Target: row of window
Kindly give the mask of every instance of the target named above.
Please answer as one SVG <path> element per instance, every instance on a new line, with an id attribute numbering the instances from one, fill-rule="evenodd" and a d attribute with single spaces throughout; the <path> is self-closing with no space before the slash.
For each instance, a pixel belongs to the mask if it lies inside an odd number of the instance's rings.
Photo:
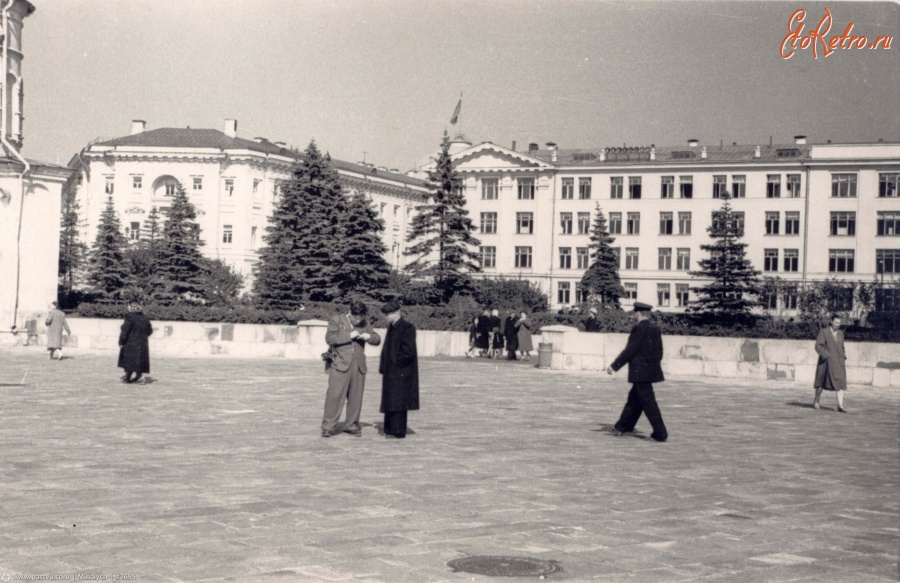
<path id="1" fill-rule="evenodd" d="M 854 236 L 856 232 L 856 212 L 830 212 L 830 234 L 836 236 Z M 579 212 L 575 223 L 576 213 L 562 212 L 560 216 L 560 233 L 565 235 L 573 234 L 573 226 L 577 226 L 577 234 L 582 235 L 589 234 L 591 227 L 590 213 Z M 900 236 L 900 211 L 877 211 L 876 232 L 878 236 Z M 516 212 L 516 234 L 534 234 L 534 212 Z M 479 229 L 481 234 L 497 234 L 498 212 L 481 212 Z M 784 216 L 784 235 L 800 235 L 800 211 L 785 211 Z M 781 235 L 781 213 L 777 211 L 765 211 L 765 235 Z M 675 212 L 659 212 L 659 235 L 675 235 Z M 690 235 L 692 230 L 692 212 L 678 212 L 677 235 Z M 626 214 L 625 234 L 640 235 L 640 212 L 630 212 Z M 623 213 L 619 212 L 609 212 L 608 230 L 610 234 L 623 234 Z M 737 230 L 742 234 L 744 230 L 744 212 L 734 212 Z M 719 211 L 713 211 L 713 221 L 716 221 Z"/>
<path id="2" fill-rule="evenodd" d="M 169 180 L 164 183 L 164 191 L 167 196 L 174 196 L 179 184 L 176 180 Z M 113 195 L 115 190 L 114 176 L 105 176 L 104 194 Z M 224 191 L 229 197 L 234 195 L 234 178 L 226 178 L 224 181 Z M 131 175 L 132 183 L 132 190 L 141 190 L 143 187 L 143 175 Z M 192 191 L 203 191 L 203 177 L 192 177 Z M 259 186 L 263 181 L 260 179 L 253 179 L 253 196 L 258 195 Z"/>
<path id="3" fill-rule="evenodd" d="M 573 297 L 572 292 L 574 286 L 574 303 L 583 303 L 588 299 L 580 282 L 568 282 L 562 281 L 557 283 L 557 303 L 564 305 L 571 304 Z M 671 303 L 671 284 L 660 282 L 657 286 L 657 305 L 661 307 L 669 307 Z M 679 307 L 687 307 L 689 300 L 689 284 L 675 284 L 675 305 Z M 623 300 L 628 301 L 636 301 L 638 292 L 638 284 L 634 282 L 622 282 L 625 293 Z"/>
<path id="4" fill-rule="evenodd" d="M 683 175 L 675 176 L 661 176 L 660 199 L 674 199 L 677 192 L 679 198 L 688 199 L 693 198 L 694 190 L 693 175 Z M 746 198 L 746 175 L 731 175 L 730 191 L 727 175 L 713 175 L 712 198 L 723 198 L 727 192 L 734 198 Z M 857 173 L 834 173 L 832 177 L 832 197 L 857 197 Z M 879 173 L 879 197 L 897 197 L 900 183 L 900 173 Z M 789 198 L 802 198 L 801 174 L 787 174 L 784 184 L 784 195 Z M 517 178 L 517 199 L 522 200 L 531 200 L 535 198 L 535 179 L 531 177 Z M 499 178 L 486 178 L 481 181 L 481 199 L 486 200 L 496 200 L 499 196 Z M 766 198 L 782 198 L 782 175 L 778 174 L 767 175 Z M 611 176 L 610 181 L 610 199 L 623 199 L 625 192 L 625 176 Z M 584 201 L 592 198 L 592 177 L 577 178 L 577 198 Z M 628 199 L 642 199 L 642 176 L 629 176 L 627 185 Z M 565 200 L 574 200 L 576 192 L 576 179 L 572 177 L 562 177 L 561 198 Z"/>
<path id="5" fill-rule="evenodd" d="M 141 222 L 130 222 L 125 227 L 125 237 L 130 241 L 138 241 L 141 237 Z M 222 243 L 227 244 L 233 243 L 233 225 L 223 225 L 222 232 Z M 257 226 L 251 226 L 251 245 L 255 245 L 257 240 Z"/>
<path id="6" fill-rule="evenodd" d="M 763 272 L 778 272 L 781 264 L 783 272 L 799 272 L 799 249 L 783 249 L 783 261 L 779 262 L 779 249 L 764 249 Z M 855 273 L 855 250 L 829 249 L 829 273 Z M 900 274 L 900 250 L 889 249 L 884 250 L 878 249 L 876 253 L 876 273 Z M 619 269 L 634 270 L 639 269 L 639 248 L 627 247 L 625 251 L 625 263 L 622 267 L 620 248 L 612 248 L 616 255 L 616 262 Z M 515 268 L 532 268 L 533 250 L 532 246 L 515 246 L 514 264 Z M 691 248 L 676 248 L 674 268 L 679 271 L 687 271 L 691 269 Z M 480 263 L 482 268 L 496 268 L 497 251 L 495 246 L 480 246 Z M 658 257 L 657 270 L 673 270 L 673 248 L 658 248 Z M 589 247 L 575 247 L 576 269 L 588 269 L 590 262 Z M 572 247 L 559 248 L 558 263 L 560 269 L 572 269 Z"/>

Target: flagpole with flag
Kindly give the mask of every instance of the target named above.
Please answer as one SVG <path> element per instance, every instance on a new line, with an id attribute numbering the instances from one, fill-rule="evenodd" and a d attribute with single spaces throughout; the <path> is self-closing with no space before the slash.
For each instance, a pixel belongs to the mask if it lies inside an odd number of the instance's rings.
<path id="1" fill-rule="evenodd" d="M 461 104 L 462 92 L 460 98 L 453 112 L 450 122 L 451 125 L 456 125 L 458 121 L 461 110 Z"/>

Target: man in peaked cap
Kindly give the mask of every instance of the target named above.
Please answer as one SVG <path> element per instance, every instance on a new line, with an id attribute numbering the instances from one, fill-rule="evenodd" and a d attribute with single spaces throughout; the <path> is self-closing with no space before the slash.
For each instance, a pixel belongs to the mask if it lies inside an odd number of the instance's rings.
<path id="1" fill-rule="evenodd" d="M 385 304 L 381 309 L 389 323 L 380 358 L 379 372 L 383 375 L 382 396 L 380 410 L 384 415 L 384 433 L 386 438 L 405 438 L 407 431 L 407 411 L 419 409 L 419 386 L 416 341 L 416 328 L 402 318 L 399 303 L 392 301 Z"/>
<path id="2" fill-rule="evenodd" d="M 651 438 L 659 442 L 665 442 L 668 436 L 655 396 L 652 383 L 665 381 L 660 364 L 663 356 L 663 347 L 660 329 L 651 320 L 651 306 L 641 302 L 635 302 L 633 311 L 637 322 L 631 331 L 626 347 L 607 369 L 609 375 L 623 367 L 627 363 L 629 367 L 628 380 L 632 385 L 627 401 L 619 419 L 614 426 L 614 434 L 619 435 L 632 432 L 642 412 L 646 415 L 653 429 Z"/>

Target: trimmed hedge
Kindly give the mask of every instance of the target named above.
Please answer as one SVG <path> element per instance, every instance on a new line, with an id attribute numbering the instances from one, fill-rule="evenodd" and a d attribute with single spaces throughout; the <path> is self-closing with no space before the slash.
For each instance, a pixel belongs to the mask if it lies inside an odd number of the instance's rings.
<path id="1" fill-rule="evenodd" d="M 146 305 L 143 312 L 153 320 L 260 324 L 293 325 L 302 320 L 314 319 L 325 320 L 332 314 L 347 311 L 348 305 L 318 302 L 306 302 L 303 310 L 284 311 L 260 309 L 248 306 L 238 306 L 229 308 L 194 305 L 176 305 L 172 306 Z M 725 326 L 701 322 L 689 315 L 658 312 L 653 316 L 663 333 L 669 335 L 814 340 L 820 326 L 808 323 L 759 318 L 754 326 Z M 404 306 L 403 311 L 404 317 L 419 329 L 442 331 L 448 330 L 467 331 L 474 317 L 480 315 L 481 311 L 471 308 L 463 309 L 445 306 Z M 850 326 L 845 328 L 845 337 L 847 341 L 900 342 L 900 331 L 891 325 L 880 329 Z M 628 333 L 634 325 L 629 312 L 618 310 L 601 310 L 598 315 L 603 332 Z M 74 315 L 95 318 L 123 318 L 127 310 L 123 304 L 82 303 Z M 531 313 L 536 332 L 543 326 L 559 324 L 577 327 L 587 314 L 564 314 L 545 312 Z M 369 304 L 370 318 L 376 326 L 385 326 L 386 322 L 380 311 L 380 304 Z M 501 310 L 501 317 L 505 318 L 510 312 Z"/>

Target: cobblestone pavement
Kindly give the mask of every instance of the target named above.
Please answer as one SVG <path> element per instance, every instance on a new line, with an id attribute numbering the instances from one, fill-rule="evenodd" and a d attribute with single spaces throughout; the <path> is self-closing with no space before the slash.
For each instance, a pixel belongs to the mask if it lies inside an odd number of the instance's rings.
<path id="1" fill-rule="evenodd" d="M 282 360 L 156 359 L 150 385 L 122 385 L 114 356 L 78 355 L 53 363 L 38 348 L 0 350 L 0 573 L 78 577 L 122 574 L 136 581 L 352 581 L 385 582 L 486 581 L 493 578 L 450 570 L 447 562 L 473 554 L 556 560 L 563 570 L 546 578 L 561 581 L 709 582 L 778 581 L 841 582 L 897 581 L 900 544 L 900 393 L 855 385 L 847 394 L 848 415 L 836 413 L 827 393 L 820 411 L 809 408 L 813 389 L 792 383 L 678 378 L 658 387 L 657 393 L 671 436 L 666 444 L 652 442 L 645 418 L 634 436 L 615 437 L 607 432 L 626 400 L 625 374 L 543 372 L 528 364 L 479 360 L 423 360 L 421 410 L 410 414 L 411 435 L 405 440 L 387 440 L 377 433 L 380 375 L 371 372 L 363 410 L 364 436 L 319 437 L 325 385 L 320 363 Z"/>

